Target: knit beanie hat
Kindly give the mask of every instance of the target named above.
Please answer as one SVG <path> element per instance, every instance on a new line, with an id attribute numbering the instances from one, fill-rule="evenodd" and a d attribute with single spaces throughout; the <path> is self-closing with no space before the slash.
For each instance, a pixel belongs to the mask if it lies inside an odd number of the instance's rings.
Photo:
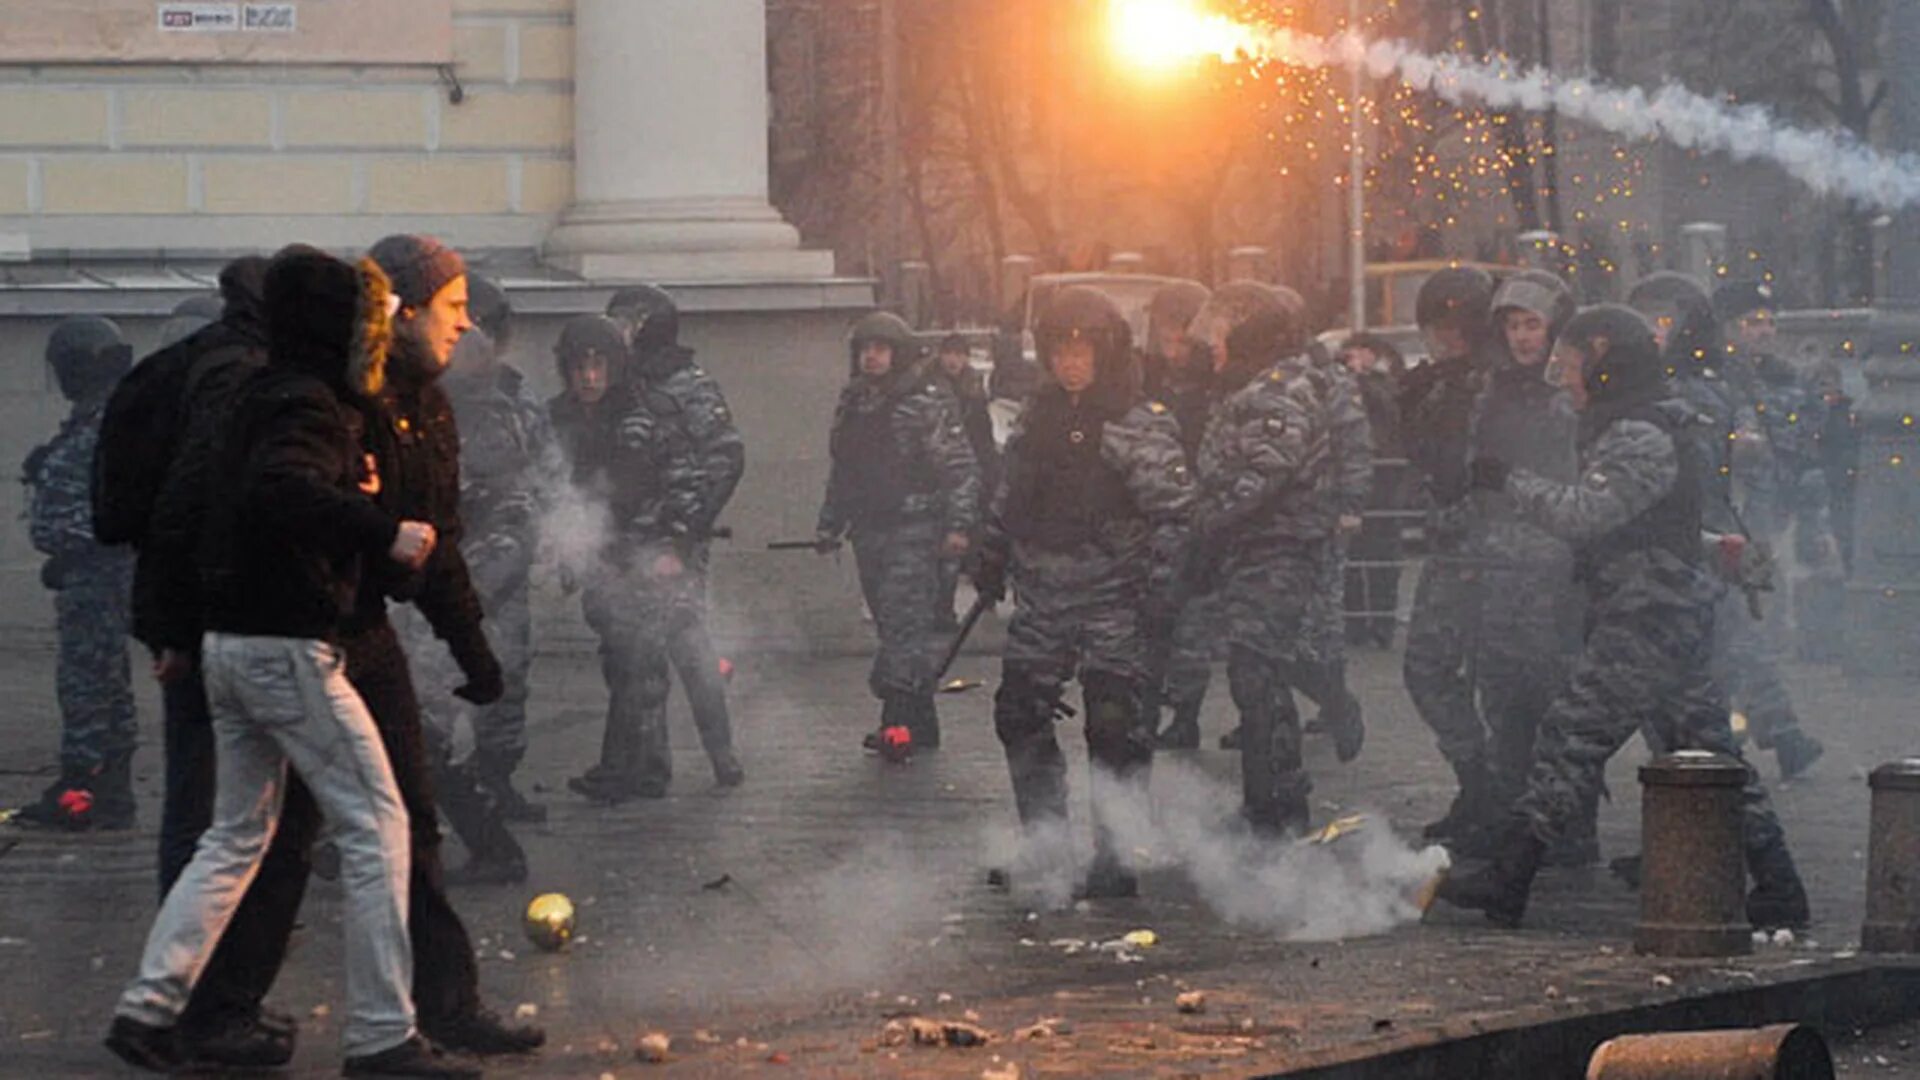
<path id="1" fill-rule="evenodd" d="M 417 308 L 426 305 L 446 284 L 467 273 L 463 258 L 455 251 L 434 238 L 420 235 L 396 234 L 380 240 L 369 252 L 370 257 L 385 271 L 394 292 L 405 306 Z"/>

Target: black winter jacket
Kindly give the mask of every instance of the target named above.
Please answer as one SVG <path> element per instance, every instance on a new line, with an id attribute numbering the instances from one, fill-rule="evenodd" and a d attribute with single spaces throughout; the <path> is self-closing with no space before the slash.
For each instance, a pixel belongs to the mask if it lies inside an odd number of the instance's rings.
<path id="1" fill-rule="evenodd" d="M 320 378 L 282 365 L 254 370 L 235 393 L 232 414 L 214 453 L 205 523 L 199 548 L 207 630 L 244 635 L 336 640 L 343 621 L 352 610 L 366 561 L 386 562 L 399 522 L 360 491 L 363 469 L 355 412 Z"/>

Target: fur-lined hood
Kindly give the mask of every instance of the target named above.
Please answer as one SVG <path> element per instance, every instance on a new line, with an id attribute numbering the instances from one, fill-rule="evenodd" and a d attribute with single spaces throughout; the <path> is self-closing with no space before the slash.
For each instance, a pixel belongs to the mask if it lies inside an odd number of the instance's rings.
<path id="1" fill-rule="evenodd" d="M 364 398 L 377 395 L 385 386 L 387 357 L 392 340 L 392 316 L 398 302 L 385 273 L 371 258 L 363 258 L 352 265 L 312 248 L 294 246 L 277 253 L 267 270 L 263 288 L 271 364 L 300 370 L 320 379 L 337 391 Z"/>

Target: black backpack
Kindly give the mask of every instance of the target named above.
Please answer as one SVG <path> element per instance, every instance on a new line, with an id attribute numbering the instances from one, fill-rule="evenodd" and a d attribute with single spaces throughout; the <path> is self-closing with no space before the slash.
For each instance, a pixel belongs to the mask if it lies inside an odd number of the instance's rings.
<path id="1" fill-rule="evenodd" d="M 146 539 L 156 500 L 182 438 L 195 385 L 206 372 L 233 356 L 233 350 L 251 351 L 259 347 L 253 340 L 218 322 L 142 360 L 120 380 L 106 404 L 92 467 L 91 502 L 94 535 L 100 544 L 142 544 Z"/>

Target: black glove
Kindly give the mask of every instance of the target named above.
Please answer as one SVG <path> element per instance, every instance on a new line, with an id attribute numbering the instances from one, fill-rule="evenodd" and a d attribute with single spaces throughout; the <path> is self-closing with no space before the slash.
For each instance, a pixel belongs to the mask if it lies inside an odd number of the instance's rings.
<path id="1" fill-rule="evenodd" d="M 969 568 L 969 576 L 977 593 L 995 604 L 1005 599 L 1007 591 L 1006 564 L 999 559 L 982 554 L 975 558 Z"/>
<path id="2" fill-rule="evenodd" d="M 1470 462 L 1470 487 L 1476 490 L 1503 491 L 1512 468 L 1505 462 L 1494 458 L 1484 457 L 1477 457 Z"/>
<path id="3" fill-rule="evenodd" d="M 47 558 L 41 569 L 40 578 L 43 587 L 50 591 L 56 591 L 63 588 L 70 566 L 71 559 L 61 554 Z"/>
<path id="4" fill-rule="evenodd" d="M 504 675 L 502 669 L 483 636 L 477 635 L 478 641 L 464 643 L 461 647 L 453 649 L 455 659 L 466 679 L 465 683 L 453 691 L 454 695 L 472 704 L 483 706 L 500 700 L 505 694 Z"/>

